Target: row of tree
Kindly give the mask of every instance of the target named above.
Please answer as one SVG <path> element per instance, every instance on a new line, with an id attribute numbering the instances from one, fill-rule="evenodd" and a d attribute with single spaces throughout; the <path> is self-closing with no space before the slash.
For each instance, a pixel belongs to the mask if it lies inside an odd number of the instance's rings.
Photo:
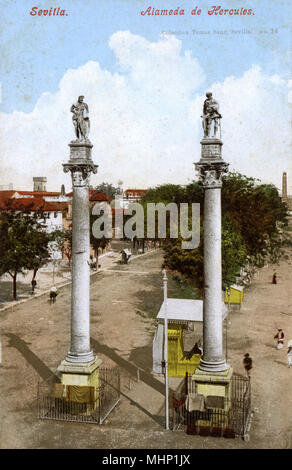
<path id="1" fill-rule="evenodd" d="M 287 206 L 283 204 L 275 186 L 261 183 L 253 178 L 249 178 L 238 173 L 230 173 L 223 178 L 222 195 L 222 267 L 223 287 L 228 286 L 235 281 L 236 276 L 243 266 L 261 267 L 267 259 L 276 262 L 285 255 L 285 248 L 291 241 L 279 232 L 280 227 L 287 225 Z M 70 264 L 72 253 L 72 230 L 65 230 L 46 233 L 40 221 L 42 214 L 36 212 L 32 215 L 28 208 L 16 212 L 8 208 L 0 213 L 0 275 L 8 273 L 13 281 L 13 298 L 16 299 L 16 288 L 17 274 L 33 269 L 33 280 L 38 269 L 49 260 L 54 249 L 60 250 L 67 258 Z M 165 263 L 171 270 L 179 272 L 199 288 L 203 285 L 203 239 L 204 235 L 202 225 L 204 192 L 201 182 L 194 182 L 186 186 L 168 184 L 149 189 L 141 202 L 145 215 L 145 237 L 147 229 L 147 203 L 177 203 L 200 203 L 200 243 L 197 249 L 190 250 L 182 248 L 182 237 L 179 233 L 177 238 L 170 238 L 170 223 L 163 244 Z M 91 230 L 90 242 L 98 262 L 98 250 L 106 246 L 110 239 L 104 237 L 98 240 L 94 237 Z M 103 183 L 103 189 L 115 193 L 117 189 Z M 96 218 L 91 213 L 90 220 L 91 227 Z M 124 223 L 129 223 L 131 216 L 124 217 Z M 152 240 L 160 240 L 156 229 L 156 235 Z M 133 220 L 133 231 L 136 224 Z"/>
<path id="2" fill-rule="evenodd" d="M 19 274 L 23 274 L 30 270 L 33 272 L 32 281 L 35 279 L 38 269 L 46 264 L 49 260 L 54 259 L 54 253 L 61 252 L 63 257 L 67 258 L 70 268 L 72 253 L 72 229 L 57 230 L 47 234 L 44 225 L 41 223 L 43 215 L 41 211 L 36 211 L 32 212 L 32 206 L 21 206 L 20 203 L 16 212 L 8 202 L 2 209 L 0 216 L 0 276 L 7 273 L 11 276 L 12 284 L 13 299 L 17 300 L 17 278 Z M 91 231 L 90 242 L 95 254 L 97 264 L 98 262 L 98 250 L 105 248 L 109 240 L 104 237 L 100 239 L 94 238 Z M 95 218 L 90 213 L 90 225 L 91 227 Z"/>
<path id="3" fill-rule="evenodd" d="M 11 276 L 13 288 L 13 299 L 16 300 L 17 296 L 17 274 L 23 273 L 27 270 L 33 270 L 33 281 L 38 269 L 46 263 L 50 256 L 50 244 L 54 239 L 54 234 L 49 234 L 44 231 L 37 213 L 31 214 L 26 210 L 20 210 L 16 212 L 8 208 L 0 214 L 0 275 L 7 273 Z"/>
<path id="4" fill-rule="evenodd" d="M 267 259 L 276 263 L 281 257 L 285 256 L 285 247 L 292 242 L 284 236 L 279 229 L 287 224 L 287 207 L 282 201 L 275 186 L 268 184 L 261 184 L 259 180 L 247 177 L 238 173 L 230 173 L 223 178 L 222 193 L 222 269 L 223 287 L 228 286 L 234 282 L 241 268 L 247 266 L 262 267 Z M 201 182 L 194 182 L 187 186 L 173 185 L 169 184 L 150 189 L 143 198 L 141 202 L 143 206 L 150 202 L 177 203 L 185 202 L 190 203 L 195 202 L 200 204 L 201 227 L 200 236 L 200 243 L 197 249 L 191 250 L 182 249 L 181 242 L 183 238 L 179 235 L 177 239 L 167 237 L 163 244 L 165 263 L 171 270 L 179 272 L 199 288 L 203 286 L 203 241 L 204 235 L 202 225 L 204 192 Z"/>

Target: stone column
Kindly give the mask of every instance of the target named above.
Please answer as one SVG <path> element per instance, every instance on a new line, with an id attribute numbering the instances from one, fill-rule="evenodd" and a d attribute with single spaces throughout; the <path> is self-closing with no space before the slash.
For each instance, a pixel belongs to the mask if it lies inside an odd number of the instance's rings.
<path id="1" fill-rule="evenodd" d="M 194 165 L 198 172 L 204 188 L 204 289 L 203 312 L 203 356 L 199 365 L 192 378 L 195 392 L 206 396 L 213 395 L 225 397 L 224 407 L 228 408 L 230 404 L 232 368 L 227 364 L 223 355 L 223 311 L 224 305 L 222 299 L 222 268 L 221 245 L 221 195 L 222 177 L 228 170 L 228 164 L 221 158 L 222 141 L 214 137 L 204 137 L 201 142 L 201 160 Z"/>
<path id="2" fill-rule="evenodd" d="M 63 382 L 86 385 L 92 382 L 89 380 L 84 380 L 86 375 L 90 375 L 102 361 L 96 359 L 90 347 L 90 269 L 89 265 L 90 233 L 89 208 L 89 180 L 91 172 L 97 173 L 97 167 L 91 159 L 92 144 L 87 140 L 77 140 L 70 143 L 70 158 L 67 164 L 63 164 L 65 173 L 71 171 L 73 191 L 72 218 L 72 282 L 71 305 L 71 340 L 70 349 L 65 359 L 57 370 L 68 376 L 64 378 Z M 82 374 L 81 380 L 77 380 L 78 373 Z M 72 374 L 76 374 L 72 380 Z"/>
<path id="3" fill-rule="evenodd" d="M 222 325 L 222 268 L 221 245 L 221 188 L 222 184 L 221 180 L 222 176 L 227 170 L 228 166 L 221 157 L 221 152 L 222 142 L 218 139 L 204 139 L 201 141 L 202 149 L 202 157 L 199 163 L 196 164 L 196 168 L 199 172 L 204 188 L 204 286 L 203 319 L 203 356 L 199 368 L 209 372 L 226 370 L 230 367 L 226 364 L 223 354 Z"/>
<path id="4" fill-rule="evenodd" d="M 222 273 L 221 242 L 221 195 L 222 177 L 228 168 L 228 164 L 223 161 L 221 154 L 222 143 L 220 139 L 212 138 L 205 138 L 201 141 L 202 153 L 200 161 L 195 164 L 204 188 L 204 273 L 203 332 L 204 352 L 199 368 L 208 372 L 225 370 L 229 368 L 223 356 L 222 325 Z"/>

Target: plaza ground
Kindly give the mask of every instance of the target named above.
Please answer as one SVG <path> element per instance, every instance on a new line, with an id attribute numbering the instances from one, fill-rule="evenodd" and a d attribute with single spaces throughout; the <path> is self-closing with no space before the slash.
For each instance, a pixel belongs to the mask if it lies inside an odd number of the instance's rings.
<path id="1" fill-rule="evenodd" d="M 228 320 L 228 361 L 236 372 L 243 373 L 242 357 L 248 351 L 253 359 L 251 379 L 252 389 L 252 406 L 255 410 L 248 443 L 239 438 L 232 439 L 190 436 L 181 431 L 164 431 L 164 380 L 152 375 L 152 341 L 155 328 L 155 316 L 163 295 L 161 269 L 163 254 L 158 250 L 135 258 L 129 266 L 120 266 L 115 258 L 105 263 L 101 271 L 91 276 L 91 327 L 92 347 L 106 366 L 119 365 L 122 377 L 122 400 L 102 425 L 64 423 L 37 419 L 36 408 L 37 382 L 50 376 L 65 356 L 69 346 L 70 306 L 71 284 L 61 287 L 56 304 L 50 305 L 47 295 L 39 296 L 0 312 L 1 328 L 2 361 L 0 367 L 0 448 L 100 448 L 104 449 L 127 448 L 168 449 L 207 449 L 292 448 L 292 369 L 287 366 L 286 347 L 288 338 L 292 340 L 291 260 L 285 260 L 277 266 L 268 266 L 260 270 L 245 294 L 244 303 L 240 311 L 231 311 Z M 274 337 L 276 326 L 284 330 L 286 340 L 283 350 L 276 351 Z M 170 296 L 180 297 L 180 288 L 175 280 L 171 278 L 169 284 Z M 272 275 L 275 269 L 278 275 L 278 285 L 271 285 Z M 139 384 L 136 378 L 137 368 L 141 370 Z M 179 381 L 171 380 L 171 387 L 176 388 Z"/>

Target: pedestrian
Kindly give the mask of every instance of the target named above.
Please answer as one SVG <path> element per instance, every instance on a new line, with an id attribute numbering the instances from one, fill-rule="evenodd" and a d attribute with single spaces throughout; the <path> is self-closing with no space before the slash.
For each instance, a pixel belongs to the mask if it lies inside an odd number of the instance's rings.
<path id="1" fill-rule="evenodd" d="M 272 280 L 272 284 L 277 284 L 277 275 L 276 271 L 273 275 Z"/>
<path id="2" fill-rule="evenodd" d="M 32 294 L 34 294 L 35 289 L 37 282 L 34 278 L 31 282 L 32 288 Z"/>
<path id="3" fill-rule="evenodd" d="M 55 303 L 57 295 L 58 295 L 57 289 L 55 285 L 53 285 L 50 290 L 50 299 L 51 303 Z"/>
<path id="4" fill-rule="evenodd" d="M 244 355 L 243 364 L 245 369 L 247 373 L 247 376 L 250 377 L 250 371 L 252 367 L 252 359 L 249 355 L 249 353 L 247 353 Z"/>
<path id="5" fill-rule="evenodd" d="M 292 364 L 292 345 L 290 346 L 288 346 L 287 356 L 288 364 L 288 368 L 289 366 L 289 369 Z"/>
<path id="6" fill-rule="evenodd" d="M 283 348 L 284 340 L 284 333 L 282 329 L 280 328 L 278 328 L 276 333 L 274 337 L 277 341 L 276 347 L 278 350 Z"/>

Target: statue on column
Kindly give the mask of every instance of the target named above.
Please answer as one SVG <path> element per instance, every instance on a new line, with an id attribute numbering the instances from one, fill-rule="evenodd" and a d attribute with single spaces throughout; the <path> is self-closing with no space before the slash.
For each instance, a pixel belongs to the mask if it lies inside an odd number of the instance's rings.
<path id="1" fill-rule="evenodd" d="M 216 138 L 218 130 L 220 126 L 220 120 L 222 117 L 219 111 L 219 105 L 217 101 L 212 97 L 212 92 L 207 92 L 203 107 L 203 115 L 201 116 L 203 119 L 203 123 L 202 121 L 204 132 L 204 137 L 211 137 L 211 129 L 212 121 L 214 121 L 214 133 L 213 137 Z"/>
<path id="2" fill-rule="evenodd" d="M 73 114 L 72 118 L 76 136 L 78 140 L 83 141 L 88 139 L 89 132 L 90 128 L 89 111 L 88 106 L 84 101 L 84 96 L 79 96 L 77 103 L 72 105 L 70 110 Z"/>

